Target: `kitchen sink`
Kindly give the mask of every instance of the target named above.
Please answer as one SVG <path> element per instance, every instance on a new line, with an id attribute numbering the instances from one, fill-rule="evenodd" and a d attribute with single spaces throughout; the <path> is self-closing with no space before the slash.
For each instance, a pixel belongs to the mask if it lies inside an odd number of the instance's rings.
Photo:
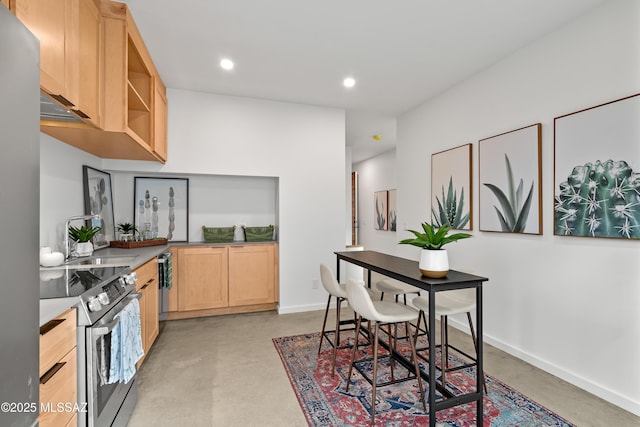
<path id="1" fill-rule="evenodd" d="M 93 256 L 91 257 L 74 259 L 67 261 L 66 265 L 99 266 L 131 265 L 133 263 L 137 256 Z"/>

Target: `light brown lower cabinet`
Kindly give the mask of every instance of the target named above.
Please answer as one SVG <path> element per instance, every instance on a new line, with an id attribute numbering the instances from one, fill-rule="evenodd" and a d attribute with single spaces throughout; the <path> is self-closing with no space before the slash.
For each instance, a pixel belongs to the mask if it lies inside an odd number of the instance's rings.
<path id="1" fill-rule="evenodd" d="M 275 245 L 268 245 L 253 245 L 233 246 L 229 247 L 229 306 L 238 306 L 269 303 L 276 302 L 275 288 L 276 270 Z"/>
<path id="2" fill-rule="evenodd" d="M 216 247 L 204 246 L 202 247 L 189 247 L 179 248 L 178 273 L 180 285 L 178 289 L 178 311 L 184 311 L 226 307 L 228 302 L 228 270 L 227 266 L 228 258 L 228 247 Z"/>
<path id="3" fill-rule="evenodd" d="M 135 270 L 138 276 L 136 287 L 137 292 L 141 294 L 139 301 L 140 309 L 141 330 L 144 355 L 142 359 L 137 363 L 138 368 L 142 364 L 159 333 L 158 300 L 159 285 L 158 280 L 158 266 L 157 257 L 155 257 Z"/>
<path id="4" fill-rule="evenodd" d="M 278 269 L 277 244 L 262 243 L 258 244 L 174 247 L 173 269 L 174 273 L 173 288 L 169 293 L 170 303 L 169 319 L 269 310 L 274 309 L 278 298 Z"/>
<path id="5" fill-rule="evenodd" d="M 38 420 L 41 427 L 55 427 L 73 425 L 74 413 L 63 408 L 75 405 L 77 401 L 76 327 L 76 309 L 71 309 L 40 327 L 40 409 L 46 409 L 40 412 Z"/>

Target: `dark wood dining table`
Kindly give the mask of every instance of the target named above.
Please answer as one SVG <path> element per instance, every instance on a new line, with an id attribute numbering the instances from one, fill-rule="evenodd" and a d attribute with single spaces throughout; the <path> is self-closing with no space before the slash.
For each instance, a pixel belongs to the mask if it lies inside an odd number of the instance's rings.
<path id="1" fill-rule="evenodd" d="M 417 261 L 407 259 L 375 251 L 335 252 L 337 259 L 337 276 L 340 281 L 340 260 L 362 267 L 367 270 L 367 284 L 371 287 L 371 275 L 372 271 L 414 286 L 428 293 L 429 301 L 428 324 L 428 338 L 430 359 L 428 372 L 421 371 L 421 375 L 429 383 L 429 427 L 436 427 L 437 412 L 452 407 L 476 401 L 477 406 L 476 421 L 478 426 L 483 425 L 483 377 L 482 286 L 487 278 L 453 270 L 449 271 L 446 277 L 438 279 L 427 278 L 420 273 Z M 476 288 L 476 317 L 477 347 L 478 351 L 476 365 L 476 391 L 464 394 L 455 394 L 448 390 L 436 380 L 436 373 L 435 358 L 430 355 L 436 355 L 435 330 L 435 303 L 438 292 L 470 288 Z M 412 364 L 407 362 L 407 369 L 413 369 Z"/>

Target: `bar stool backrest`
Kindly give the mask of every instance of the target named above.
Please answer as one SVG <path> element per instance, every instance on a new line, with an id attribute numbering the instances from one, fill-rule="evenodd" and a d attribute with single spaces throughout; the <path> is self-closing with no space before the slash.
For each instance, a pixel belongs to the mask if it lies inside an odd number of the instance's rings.
<path id="1" fill-rule="evenodd" d="M 349 304 L 356 313 L 366 319 L 374 321 L 379 320 L 380 316 L 373 303 L 369 294 L 364 286 L 359 282 L 352 279 L 348 279 L 346 286 L 347 297 Z"/>
<path id="2" fill-rule="evenodd" d="M 325 264 L 320 264 L 321 281 L 323 286 L 327 292 L 331 295 L 342 298 L 347 298 L 345 290 L 338 282 L 330 267 Z"/>

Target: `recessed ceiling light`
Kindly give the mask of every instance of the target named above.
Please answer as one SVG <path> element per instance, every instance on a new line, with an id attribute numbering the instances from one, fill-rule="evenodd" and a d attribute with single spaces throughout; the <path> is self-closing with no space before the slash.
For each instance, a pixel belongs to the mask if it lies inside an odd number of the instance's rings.
<path id="1" fill-rule="evenodd" d="M 343 85 L 348 88 L 350 88 L 354 86 L 355 84 L 355 79 L 351 77 L 348 77 L 343 80 Z"/>
<path id="2" fill-rule="evenodd" d="M 225 69 L 226 70 L 232 70 L 234 67 L 234 62 L 229 59 L 225 58 L 221 60 L 220 63 L 221 68 Z"/>

